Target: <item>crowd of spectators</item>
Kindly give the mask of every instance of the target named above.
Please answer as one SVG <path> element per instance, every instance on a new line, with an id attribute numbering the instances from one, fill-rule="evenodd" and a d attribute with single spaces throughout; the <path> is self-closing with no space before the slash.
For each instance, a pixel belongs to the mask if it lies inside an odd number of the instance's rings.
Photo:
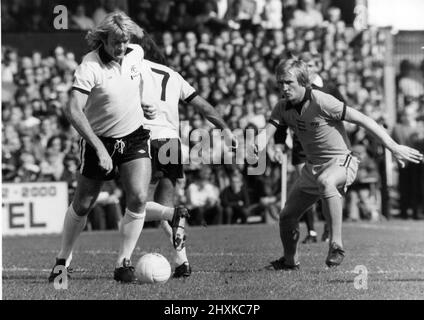
<path id="1" fill-rule="evenodd" d="M 330 7 L 323 13 L 313 0 L 293 1 L 268 0 L 260 1 L 202 1 L 202 6 L 195 0 L 173 1 L 124 1 L 106 0 L 99 6 L 87 8 L 81 3 L 73 4 L 72 25 L 77 29 L 89 29 L 108 12 L 119 9 L 127 11 L 144 28 L 151 32 L 172 67 L 197 89 L 199 94 L 212 103 L 232 129 L 262 129 L 279 97 L 273 73 L 274 68 L 280 59 L 308 51 L 318 60 L 320 77 L 336 84 L 348 105 L 358 109 L 382 124 L 386 123 L 383 96 L 383 69 L 385 53 L 385 34 L 371 27 L 359 32 L 342 21 L 340 8 Z M 63 107 L 67 102 L 77 62 L 72 52 L 56 46 L 52 55 L 44 58 L 38 51 L 30 57 L 20 57 L 17 50 L 2 46 L 2 78 L 3 90 L 2 113 L 2 174 L 4 182 L 55 181 L 68 181 L 71 200 L 78 164 L 79 136 L 63 115 Z M 273 149 L 270 147 L 265 174 L 258 176 L 246 175 L 248 164 L 228 165 L 187 165 L 185 169 L 186 177 L 176 196 L 179 203 L 186 205 L 193 211 L 191 224 L 246 223 L 254 215 L 262 221 L 275 221 L 279 208 L 281 167 L 273 158 Z M 347 216 L 353 220 L 361 218 L 378 219 L 378 207 L 375 189 L 379 188 L 384 159 L 384 149 L 362 129 L 352 125 L 347 126 L 354 150 L 363 160 L 357 182 L 347 199 Z M 414 118 L 414 130 L 410 144 L 424 151 L 423 104 L 416 97 L 407 101 L 402 118 Z M 94 221 L 103 215 L 116 217 L 123 198 L 118 182 L 112 186 L 107 185 L 99 202 Z M 2 1 L 2 22 L 16 20 L 27 3 L 23 1 Z M 181 121 L 187 120 L 192 128 L 211 128 L 209 124 L 188 105 L 180 105 Z M 424 196 L 422 178 L 418 182 L 421 194 L 412 205 L 407 204 L 401 215 L 407 217 L 406 209 L 412 208 L 416 217 L 422 208 Z M 408 89 L 408 70 L 400 76 L 399 87 Z M 103 222 L 92 221 L 93 225 L 116 227 L 114 223 L 104 218 Z M 424 178 L 424 170 L 421 164 L 416 170 Z M 35 1 L 41 10 L 43 1 Z M 289 163 L 289 179 L 293 170 Z M 3 14 L 3 5 L 8 15 Z"/>

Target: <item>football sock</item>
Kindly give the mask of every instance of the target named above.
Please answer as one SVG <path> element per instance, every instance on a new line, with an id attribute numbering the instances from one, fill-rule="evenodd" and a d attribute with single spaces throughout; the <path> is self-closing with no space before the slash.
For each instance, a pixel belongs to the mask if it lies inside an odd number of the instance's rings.
<path id="1" fill-rule="evenodd" d="M 150 202 L 149 200 L 146 205 L 146 221 L 157 221 L 166 220 L 171 221 L 173 217 L 174 213 L 174 208 L 168 207 L 155 202 Z"/>
<path id="2" fill-rule="evenodd" d="M 68 258 L 67 258 L 65 266 L 68 267 L 69 267 L 72 260 L 72 251 L 71 251 Z"/>
<path id="3" fill-rule="evenodd" d="M 283 245 L 284 251 L 284 256 L 285 260 L 288 265 L 293 265 L 298 264 L 297 246 L 299 239 L 299 221 L 295 218 L 289 218 L 285 217 L 285 218 L 280 219 L 280 237 Z"/>
<path id="4" fill-rule="evenodd" d="M 66 213 L 64 223 L 62 235 L 61 249 L 58 255 L 58 258 L 63 259 L 68 259 L 72 252 L 73 247 L 78 237 L 84 228 L 86 224 L 87 220 L 87 215 L 83 216 L 80 216 L 76 214 L 73 208 L 72 202 Z"/>
<path id="5" fill-rule="evenodd" d="M 339 195 L 335 195 L 335 196 L 324 198 L 322 202 L 323 208 L 323 212 L 326 218 L 328 218 L 327 222 L 328 222 L 330 234 L 330 243 L 335 242 L 343 248 L 342 241 L 342 222 L 343 206 L 342 199 Z"/>
<path id="6" fill-rule="evenodd" d="M 179 266 L 180 265 L 184 263 L 184 262 L 188 262 L 188 261 L 186 253 L 186 249 L 185 247 L 179 251 L 175 250 L 174 249 L 175 254 L 174 259 L 175 265 Z"/>
<path id="7" fill-rule="evenodd" d="M 178 251 L 174 249 L 175 254 L 174 257 L 174 261 L 177 266 L 178 266 L 184 263 L 184 262 L 188 262 L 188 259 L 186 253 L 186 248 L 181 249 L 183 250 Z M 172 229 L 167 221 L 162 221 L 161 224 L 161 226 L 167 236 L 170 240 L 171 245 L 173 245 L 172 236 Z"/>
<path id="8" fill-rule="evenodd" d="M 136 213 L 129 211 L 131 210 L 126 209 L 125 214 L 121 222 L 120 228 L 121 242 L 121 246 L 119 251 L 118 258 L 116 263 L 116 267 L 122 267 L 123 258 L 130 259 L 144 225 L 145 215 L 146 215 L 145 210 L 141 213 Z"/>
<path id="9" fill-rule="evenodd" d="M 313 230 L 310 230 L 309 233 L 310 236 L 317 236 L 317 232 Z"/>

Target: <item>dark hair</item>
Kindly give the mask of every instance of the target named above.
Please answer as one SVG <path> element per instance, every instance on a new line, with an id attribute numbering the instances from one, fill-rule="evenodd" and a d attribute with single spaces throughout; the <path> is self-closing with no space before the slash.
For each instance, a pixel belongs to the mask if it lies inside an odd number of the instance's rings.
<path id="1" fill-rule="evenodd" d="M 150 35 L 145 32 L 143 37 L 139 42 L 139 44 L 143 49 L 145 53 L 145 59 L 149 60 L 156 63 L 168 66 L 168 64 L 167 60 L 155 42 Z"/>

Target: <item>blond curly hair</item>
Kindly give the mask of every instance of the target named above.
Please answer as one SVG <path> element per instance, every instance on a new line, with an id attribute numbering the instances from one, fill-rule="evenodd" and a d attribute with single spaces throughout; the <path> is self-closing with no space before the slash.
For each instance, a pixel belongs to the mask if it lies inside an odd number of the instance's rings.
<path id="1" fill-rule="evenodd" d="M 87 33 L 86 38 L 88 44 L 91 50 L 95 50 L 106 41 L 109 34 L 111 33 L 116 35 L 119 37 L 127 37 L 131 40 L 135 37 L 142 38 L 143 34 L 143 30 L 129 17 L 125 13 L 121 12 L 112 12 L 114 13 L 109 13 L 99 25 Z"/>

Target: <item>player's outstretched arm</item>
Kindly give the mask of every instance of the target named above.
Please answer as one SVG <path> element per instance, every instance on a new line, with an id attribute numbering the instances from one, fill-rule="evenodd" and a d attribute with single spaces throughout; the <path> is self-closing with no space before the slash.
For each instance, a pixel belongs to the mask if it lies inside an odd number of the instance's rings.
<path id="1" fill-rule="evenodd" d="M 228 130 L 231 137 L 232 145 L 233 149 L 237 147 L 237 140 L 235 136 L 231 133 L 228 126 L 213 106 L 207 101 L 203 98 L 197 94 L 189 103 L 196 108 L 204 117 L 217 127 L 223 130 Z"/>
<path id="2" fill-rule="evenodd" d="M 96 136 L 89 123 L 88 120 L 83 111 L 83 107 L 84 108 L 88 99 L 88 95 L 80 92 L 76 90 L 72 90 L 71 93 L 69 103 L 65 106 L 64 111 L 67 118 L 73 126 L 82 137 L 86 141 L 95 149 L 97 154 L 99 158 L 99 165 L 108 172 L 113 169 L 112 160 L 107 151 L 105 147 L 98 137 Z"/>
<path id="3" fill-rule="evenodd" d="M 201 96 L 197 95 L 190 102 L 190 104 L 196 108 L 203 116 L 213 124 L 219 128 L 223 130 L 228 128 L 228 126 L 222 118 L 211 104 L 203 98 Z"/>
<path id="4" fill-rule="evenodd" d="M 358 111 L 352 108 L 348 107 L 346 109 L 345 120 L 352 123 L 356 124 L 364 128 L 370 132 L 382 142 L 385 147 L 389 149 L 400 163 L 403 168 L 407 161 L 415 163 L 420 163 L 423 159 L 423 155 L 417 150 L 413 148 L 403 145 L 401 145 L 395 142 L 386 131 L 384 128 L 377 124 L 374 120 Z"/>

